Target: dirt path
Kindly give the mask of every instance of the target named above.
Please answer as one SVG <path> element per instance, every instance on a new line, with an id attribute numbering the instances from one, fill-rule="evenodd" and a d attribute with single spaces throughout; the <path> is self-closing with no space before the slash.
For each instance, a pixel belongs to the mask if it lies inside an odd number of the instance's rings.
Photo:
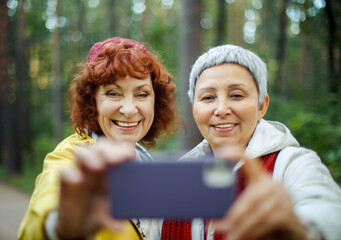
<path id="1" fill-rule="evenodd" d="M 17 239 L 17 234 L 20 223 L 25 213 L 29 203 L 29 196 L 19 191 L 8 186 L 2 182 L 0 182 L 0 240 L 13 240 Z"/>

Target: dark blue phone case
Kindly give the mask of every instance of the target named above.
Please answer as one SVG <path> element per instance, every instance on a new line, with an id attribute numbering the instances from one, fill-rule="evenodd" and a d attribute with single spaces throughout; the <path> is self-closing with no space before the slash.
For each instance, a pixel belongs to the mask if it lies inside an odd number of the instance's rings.
<path id="1" fill-rule="evenodd" d="M 172 162 L 168 161 L 148 163 L 144 163 L 136 161 L 130 161 L 117 166 L 110 167 L 108 176 L 109 180 L 109 191 L 111 206 L 110 210 L 113 217 L 118 218 L 157 218 L 184 219 L 202 217 L 218 218 L 223 216 L 235 199 L 235 177 L 233 173 L 233 180 L 223 186 L 212 184 L 208 184 L 204 177 L 204 173 L 214 168 L 219 169 L 214 163 L 205 161 L 198 161 Z M 214 180 L 220 174 L 211 174 Z M 226 174 L 221 175 L 224 179 Z"/>

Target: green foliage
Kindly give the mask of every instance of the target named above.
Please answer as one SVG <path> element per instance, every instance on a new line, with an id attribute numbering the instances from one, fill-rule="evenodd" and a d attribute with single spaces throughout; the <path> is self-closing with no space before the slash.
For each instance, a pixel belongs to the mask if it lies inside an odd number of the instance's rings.
<path id="1" fill-rule="evenodd" d="M 152 151 L 170 151 L 175 149 L 179 149 L 179 141 L 177 141 L 177 135 L 173 134 L 168 137 L 164 138 L 160 138 L 157 142 L 157 144 L 154 150 Z"/>
<path id="2" fill-rule="evenodd" d="M 290 101 L 280 98 L 275 98 L 271 100 L 269 112 L 266 119 L 277 120 L 284 123 L 292 132 L 302 146 L 316 151 L 326 166 L 327 166 L 336 182 L 341 186 L 341 126 L 334 123 L 334 113 L 338 111 L 339 106 L 317 106 L 308 108 L 303 105 L 300 102 Z M 328 105 L 327 101 L 322 105 Z"/>
<path id="3" fill-rule="evenodd" d="M 43 161 L 47 153 L 52 151 L 55 145 L 51 137 L 47 135 L 43 136 L 39 136 L 33 145 L 32 151 L 27 151 L 23 154 L 24 158 L 23 172 L 19 175 L 8 175 L 5 171 L 4 165 L 0 164 L 0 179 L 5 181 L 11 185 L 19 189 L 28 194 L 31 194 L 34 188 L 35 180 L 37 176 L 42 170 L 43 165 Z"/>

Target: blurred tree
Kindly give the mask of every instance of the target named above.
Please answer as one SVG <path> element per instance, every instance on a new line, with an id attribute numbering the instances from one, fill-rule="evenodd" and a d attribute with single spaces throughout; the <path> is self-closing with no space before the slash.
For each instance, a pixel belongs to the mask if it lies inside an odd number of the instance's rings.
<path id="1" fill-rule="evenodd" d="M 276 50 L 276 43 L 274 40 L 274 35 L 277 36 L 278 34 L 278 21 L 279 21 L 277 12 L 278 6 L 278 1 L 263 1 L 263 6 L 259 14 L 258 18 L 254 9 L 251 14 L 252 14 L 251 19 L 254 15 L 255 20 L 260 22 L 258 34 L 259 43 L 260 49 L 265 53 L 263 53 L 266 57 L 268 59 L 274 58 Z"/>
<path id="2" fill-rule="evenodd" d="M 69 60 L 73 62 L 74 63 L 79 62 L 86 53 L 87 45 L 84 39 L 85 39 L 86 35 L 85 36 L 86 24 L 86 8 L 83 0 L 79 0 L 75 1 L 75 9 L 68 9 L 72 11 L 77 11 L 77 14 L 74 15 L 69 17 L 70 22 L 68 26 L 68 30 L 70 31 L 70 40 L 68 46 L 68 51 L 65 53 L 69 55 Z"/>
<path id="3" fill-rule="evenodd" d="M 116 35 L 117 23 L 118 22 L 116 18 L 115 17 L 114 11 L 116 7 L 117 1 L 113 0 L 106 0 L 106 2 L 107 3 L 103 4 L 104 8 L 105 18 L 103 26 L 105 28 L 103 29 L 104 35 L 103 33 L 105 39 L 106 38 L 112 37 Z"/>
<path id="4" fill-rule="evenodd" d="M 1 158 L 0 163 L 2 162 L 5 166 L 6 171 L 9 175 L 15 172 L 14 159 L 14 150 L 12 140 L 11 114 L 9 100 L 9 93 L 8 60 L 8 45 L 8 35 L 9 31 L 8 26 L 9 21 L 8 12 L 6 1 L 1 1 L 0 4 L 0 62 L 0 70 L 1 110 Z"/>
<path id="5" fill-rule="evenodd" d="M 277 43 L 277 49 L 276 58 L 278 67 L 277 70 L 275 82 L 275 93 L 280 95 L 281 96 L 285 96 L 287 90 L 285 89 L 287 88 L 284 75 L 285 54 L 286 50 L 286 36 L 287 18 L 286 14 L 287 0 L 281 0 L 277 3 L 279 3 L 279 33 Z"/>
<path id="6" fill-rule="evenodd" d="M 337 30 L 336 22 L 332 8 L 332 1 L 330 0 L 326 0 L 326 12 L 328 23 L 328 56 L 329 64 L 330 83 L 329 88 L 331 93 L 337 93 L 338 91 L 338 80 L 336 74 L 336 70 L 335 65 L 336 67 L 335 60 L 335 45 Z"/>
<path id="7" fill-rule="evenodd" d="M 53 32 L 53 46 L 52 63 L 53 69 L 52 67 L 53 83 L 53 105 L 54 109 L 52 117 L 53 119 L 53 131 L 54 137 L 56 144 L 62 140 L 62 102 L 61 73 L 61 37 L 60 28 L 58 23 L 60 15 L 61 0 L 56 0 L 56 10 L 55 14 L 57 18 L 57 25 Z"/>
<path id="8" fill-rule="evenodd" d="M 227 18 L 228 18 L 227 22 L 229 23 L 228 34 L 227 32 L 228 38 L 228 42 L 232 44 L 238 45 L 244 47 L 246 47 L 246 43 L 243 37 L 244 34 L 243 31 L 245 23 L 244 14 L 245 16 L 245 10 L 246 10 L 248 6 L 250 1 L 226 1 L 231 3 L 230 4 L 228 8 L 228 14 Z"/>
<path id="9" fill-rule="evenodd" d="M 308 45 L 309 37 L 305 31 L 302 31 L 301 35 L 300 36 L 302 45 L 301 48 L 301 58 L 300 67 L 299 84 L 300 88 L 301 86 L 302 92 L 301 99 L 304 104 L 308 104 L 311 98 L 312 88 L 311 80 L 310 82 L 309 79 L 311 78 L 307 77 L 311 74 L 311 71 L 309 71 L 309 64 L 308 55 L 309 47 Z"/>
<path id="10" fill-rule="evenodd" d="M 216 46 L 221 45 L 225 43 L 226 34 L 227 16 L 226 5 L 226 1 L 224 0 L 217 0 L 218 2 L 217 7 L 218 7 L 217 26 L 216 37 L 215 44 Z"/>
<path id="11" fill-rule="evenodd" d="M 22 157 L 24 148 L 25 138 L 27 137 L 26 124 L 28 119 L 27 118 L 26 110 L 27 108 L 26 103 L 27 101 L 26 96 L 26 92 L 27 88 L 25 88 L 27 80 L 27 76 L 25 68 L 25 19 L 24 4 L 24 0 L 20 0 L 18 3 L 18 16 L 17 25 L 18 23 L 17 34 L 16 62 L 17 92 L 16 94 L 17 98 L 17 108 L 15 134 L 16 138 L 16 146 L 14 166 L 14 172 L 20 173 L 22 169 L 22 165 L 23 159 Z"/>
<path id="12" fill-rule="evenodd" d="M 202 0 L 182 0 L 182 5 L 181 9 L 182 13 L 181 17 L 180 36 L 180 67 L 179 88 L 180 96 L 179 100 L 181 116 L 184 121 L 187 131 L 186 135 L 181 136 L 180 147 L 183 149 L 190 149 L 199 143 L 202 137 L 196 126 L 195 122 L 192 115 L 192 108 L 187 95 L 189 74 L 191 66 L 195 61 L 201 52 L 201 26 L 200 24 L 202 8 Z"/>

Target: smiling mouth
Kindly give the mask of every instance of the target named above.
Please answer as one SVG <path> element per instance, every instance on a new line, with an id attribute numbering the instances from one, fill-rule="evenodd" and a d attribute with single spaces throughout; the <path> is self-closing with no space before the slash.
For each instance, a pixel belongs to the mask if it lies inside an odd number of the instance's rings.
<path id="1" fill-rule="evenodd" d="M 235 126 L 238 124 L 227 123 L 225 124 L 212 125 L 216 128 L 230 128 Z"/>
<path id="2" fill-rule="evenodd" d="M 129 128 L 135 127 L 142 121 L 130 122 L 126 122 L 114 120 L 111 121 L 116 125 L 120 127 L 124 127 Z"/>

